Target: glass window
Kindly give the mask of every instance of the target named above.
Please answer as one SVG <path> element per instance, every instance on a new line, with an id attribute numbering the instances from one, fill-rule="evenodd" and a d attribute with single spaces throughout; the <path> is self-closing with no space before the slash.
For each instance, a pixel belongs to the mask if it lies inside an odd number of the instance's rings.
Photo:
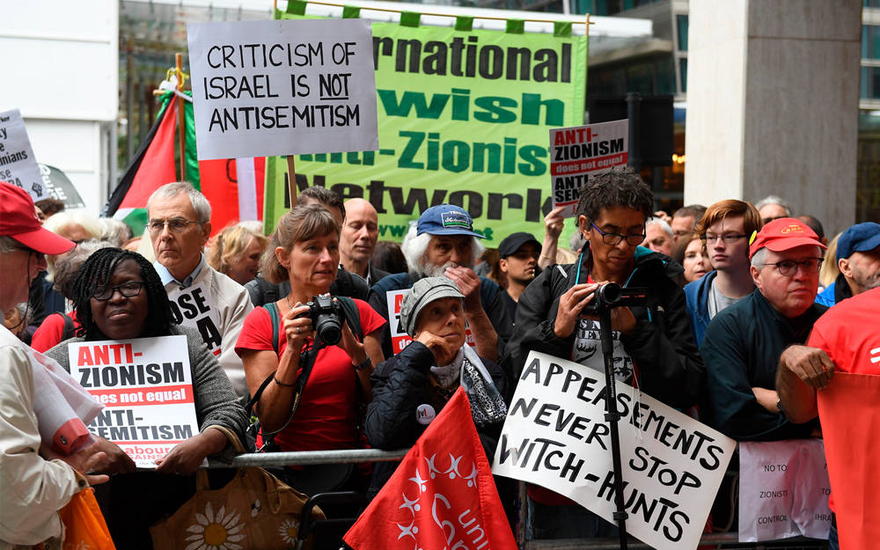
<path id="1" fill-rule="evenodd" d="M 865 7 L 880 7 L 880 0 L 864 0 L 863 5 Z"/>
<path id="2" fill-rule="evenodd" d="M 864 99 L 880 99 L 880 67 L 861 67 L 860 97 Z"/>
<path id="3" fill-rule="evenodd" d="M 867 59 L 880 59 L 880 26 L 872 25 L 863 25 L 862 28 L 861 53 L 861 57 Z"/>
<path id="4" fill-rule="evenodd" d="M 689 22 L 688 15 L 677 15 L 676 20 L 678 40 L 678 50 L 683 51 L 688 51 L 688 24 Z"/>
<path id="5" fill-rule="evenodd" d="M 687 93 L 687 65 L 688 59 L 685 57 L 679 59 L 679 64 L 681 83 L 681 93 Z"/>

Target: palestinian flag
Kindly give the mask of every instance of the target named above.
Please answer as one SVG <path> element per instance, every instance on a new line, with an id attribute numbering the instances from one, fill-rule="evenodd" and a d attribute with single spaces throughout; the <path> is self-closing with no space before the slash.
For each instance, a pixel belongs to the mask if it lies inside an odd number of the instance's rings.
<path id="1" fill-rule="evenodd" d="M 147 199 L 159 186 L 179 180 L 176 162 L 181 158 L 176 152 L 178 111 L 183 102 L 185 122 L 185 178 L 197 189 L 201 190 L 212 206 L 212 235 L 228 225 L 242 221 L 263 219 L 263 192 L 265 172 L 265 158 L 247 158 L 198 161 L 197 156 L 192 103 L 170 91 L 161 96 L 161 106 L 156 122 L 147 135 L 144 142 L 109 199 L 103 215 L 122 220 L 131 227 L 134 235 L 143 234 L 147 219 L 146 210 Z"/>

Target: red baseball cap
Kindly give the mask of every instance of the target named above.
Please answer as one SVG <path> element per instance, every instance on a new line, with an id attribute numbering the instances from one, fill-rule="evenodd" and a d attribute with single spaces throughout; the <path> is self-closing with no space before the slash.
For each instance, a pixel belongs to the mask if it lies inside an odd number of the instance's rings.
<path id="1" fill-rule="evenodd" d="M 36 214 L 34 202 L 25 190 L 14 185 L 4 182 L 0 182 L 0 236 L 7 236 L 40 253 L 55 255 L 69 251 L 75 246 L 73 242 L 43 228 L 41 223 Z"/>
<path id="2" fill-rule="evenodd" d="M 801 246 L 811 245 L 826 248 L 821 242 L 815 232 L 802 222 L 794 218 L 785 217 L 774 220 L 764 225 L 760 231 L 753 233 L 750 239 L 749 258 L 753 257 L 758 250 L 765 247 L 774 252 L 780 252 Z"/>

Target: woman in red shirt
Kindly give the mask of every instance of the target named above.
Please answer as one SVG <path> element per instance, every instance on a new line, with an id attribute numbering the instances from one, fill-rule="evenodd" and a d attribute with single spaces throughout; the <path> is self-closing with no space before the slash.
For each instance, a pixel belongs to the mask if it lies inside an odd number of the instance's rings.
<path id="1" fill-rule="evenodd" d="M 358 404 L 368 402 L 371 394 L 370 377 L 374 366 L 383 360 L 379 333 L 386 321 L 365 302 L 354 299 L 364 340 L 360 341 L 345 322 L 338 345 L 326 346 L 319 350 L 303 390 L 297 410 L 293 411 L 295 388 L 304 360 L 304 353 L 315 343 L 315 331 L 307 303 L 319 295 L 326 294 L 335 279 L 339 263 L 338 245 L 340 228 L 332 214 L 321 205 L 297 206 L 281 218 L 263 257 L 261 274 L 273 284 L 289 279 L 291 292 L 274 303 L 279 315 L 277 338 L 273 342 L 272 315 L 266 306 L 255 308 L 247 317 L 235 349 L 242 359 L 250 393 L 254 395 L 265 380 L 272 376 L 272 381 L 264 388 L 256 407 L 263 434 L 281 430 L 273 439 L 279 451 L 293 451 L 350 449 L 362 446 L 362 439 L 358 429 Z M 292 483 L 308 493 L 306 485 L 314 476 L 297 476 L 288 469 Z"/>

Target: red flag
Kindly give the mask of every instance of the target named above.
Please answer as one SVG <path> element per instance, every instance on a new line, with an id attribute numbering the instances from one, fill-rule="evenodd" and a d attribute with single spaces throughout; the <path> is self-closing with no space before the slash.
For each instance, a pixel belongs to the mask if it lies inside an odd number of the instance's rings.
<path id="1" fill-rule="evenodd" d="M 469 402 L 464 391 L 459 389 L 406 455 L 391 478 L 344 537 L 345 542 L 356 550 L 411 550 L 415 548 L 467 548 L 475 550 L 514 549 L 516 544 L 496 490 L 489 463 L 472 420 Z"/>
<path id="2" fill-rule="evenodd" d="M 129 188 L 119 204 L 118 209 L 142 208 L 146 206 L 147 198 L 159 187 L 167 183 L 177 181 L 174 158 L 175 152 L 175 132 L 178 106 L 180 99 L 175 97 L 171 100 L 151 141 L 136 168 Z"/>
<path id="3" fill-rule="evenodd" d="M 265 167 L 265 157 L 253 158 L 226 159 L 199 161 L 200 186 L 202 192 L 212 206 L 211 222 L 212 226 L 212 236 L 227 226 L 244 220 L 262 220 L 262 208 Z"/>

